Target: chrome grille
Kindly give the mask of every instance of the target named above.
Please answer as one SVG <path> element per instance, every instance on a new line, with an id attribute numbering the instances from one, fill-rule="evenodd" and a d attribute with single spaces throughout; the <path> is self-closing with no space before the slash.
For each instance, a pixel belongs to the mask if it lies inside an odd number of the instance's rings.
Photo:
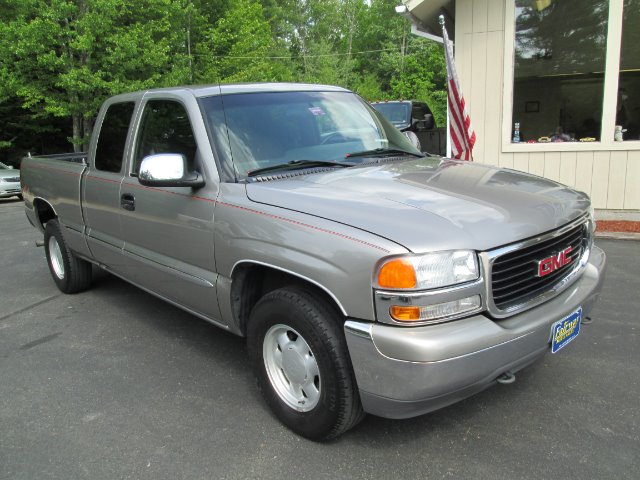
<path id="1" fill-rule="evenodd" d="M 552 291 L 565 281 L 570 274 L 578 269 L 585 253 L 589 247 L 590 237 L 589 222 L 583 221 L 568 228 L 562 228 L 555 232 L 545 235 L 533 242 L 526 242 L 522 248 L 512 249 L 494 258 L 491 267 L 491 285 L 493 305 L 500 311 L 519 310 L 544 295 Z M 571 245 L 570 262 L 541 277 L 537 276 L 539 261 L 556 255 Z"/>

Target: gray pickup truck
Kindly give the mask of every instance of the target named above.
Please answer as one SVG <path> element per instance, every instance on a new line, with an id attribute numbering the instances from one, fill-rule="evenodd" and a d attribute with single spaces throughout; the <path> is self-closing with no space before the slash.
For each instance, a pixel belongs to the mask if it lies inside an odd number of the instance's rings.
<path id="1" fill-rule="evenodd" d="M 259 388 L 276 416 L 293 431 L 312 439 L 334 438 L 359 422 L 366 412 L 389 418 L 409 418 L 449 405 L 496 383 L 511 383 L 515 373 L 550 350 L 554 353 L 576 338 L 599 293 L 604 276 L 605 254 L 593 244 L 594 219 L 588 196 L 552 181 L 515 171 L 420 154 L 404 136 L 356 94 L 337 87 L 291 84 L 254 84 L 160 89 L 116 96 L 106 101 L 99 112 L 88 154 L 23 159 L 22 188 L 28 220 L 43 232 L 47 261 L 54 281 L 65 294 L 88 289 L 95 265 L 227 331 L 246 337 Z"/>

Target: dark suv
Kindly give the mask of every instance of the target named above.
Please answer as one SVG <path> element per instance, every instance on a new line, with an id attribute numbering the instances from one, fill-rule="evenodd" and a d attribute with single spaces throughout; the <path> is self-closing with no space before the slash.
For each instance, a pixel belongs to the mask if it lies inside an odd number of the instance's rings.
<path id="1" fill-rule="evenodd" d="M 445 129 L 436 127 L 434 117 L 431 110 L 425 102 L 410 100 L 404 101 L 390 101 L 374 102 L 370 104 L 397 128 L 401 131 L 411 131 L 415 133 L 420 141 L 421 149 L 423 151 L 440 155 L 445 155 L 446 147 Z"/>

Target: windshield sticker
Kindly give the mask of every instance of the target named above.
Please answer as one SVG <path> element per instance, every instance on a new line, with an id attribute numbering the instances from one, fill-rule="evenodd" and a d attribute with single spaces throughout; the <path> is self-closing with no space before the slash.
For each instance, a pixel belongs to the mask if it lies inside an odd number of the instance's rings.
<path id="1" fill-rule="evenodd" d="M 312 107 L 308 109 L 314 116 L 320 116 L 325 115 L 325 113 L 323 109 L 319 107 Z"/>

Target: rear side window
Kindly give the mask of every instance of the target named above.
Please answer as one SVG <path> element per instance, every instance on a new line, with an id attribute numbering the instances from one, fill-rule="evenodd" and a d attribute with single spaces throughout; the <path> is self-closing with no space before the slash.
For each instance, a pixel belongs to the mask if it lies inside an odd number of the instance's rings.
<path id="1" fill-rule="evenodd" d="M 141 161 L 145 157 L 151 155 L 165 153 L 183 154 L 187 160 L 187 167 L 189 171 L 195 170 L 195 156 L 197 148 L 193 132 L 188 115 L 183 105 L 177 102 L 168 100 L 149 100 L 145 106 L 135 152 L 134 167 L 134 172 L 138 173 Z"/>
<path id="2" fill-rule="evenodd" d="M 95 157 L 95 165 L 96 169 L 109 172 L 120 172 L 122 166 L 127 135 L 135 105 L 135 102 L 126 102 L 122 103 L 116 103 L 109 106 L 103 121 L 98 140 Z"/>

